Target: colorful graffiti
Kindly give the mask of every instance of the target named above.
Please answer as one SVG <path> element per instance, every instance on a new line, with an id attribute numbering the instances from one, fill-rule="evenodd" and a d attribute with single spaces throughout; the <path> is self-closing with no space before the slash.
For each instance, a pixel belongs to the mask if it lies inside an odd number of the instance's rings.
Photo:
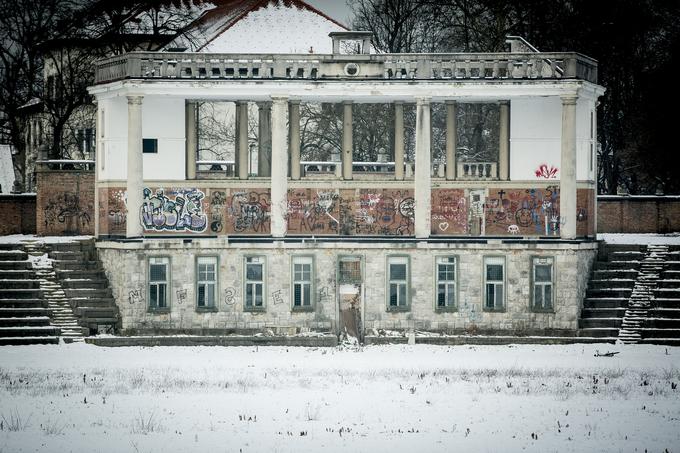
<path id="1" fill-rule="evenodd" d="M 78 193 L 66 191 L 53 194 L 48 200 L 43 209 L 43 217 L 46 232 L 56 232 L 70 234 L 85 234 L 91 231 L 90 225 L 91 215 L 94 211 L 92 204 L 83 205 L 81 201 Z"/>
<path id="2" fill-rule="evenodd" d="M 431 233 L 435 235 L 443 235 L 468 234 L 468 203 L 466 198 L 464 189 L 433 189 L 431 197 Z"/>
<path id="3" fill-rule="evenodd" d="M 337 234 L 339 225 L 339 192 L 335 190 L 291 189 L 288 191 L 287 214 L 288 233 L 297 234 Z"/>
<path id="4" fill-rule="evenodd" d="M 559 207 L 559 188 L 555 186 L 549 186 L 545 188 L 523 189 L 490 189 L 485 205 L 485 235 L 530 235 L 553 236 L 559 235 L 560 222 Z"/>
<path id="5" fill-rule="evenodd" d="M 226 217 L 227 221 L 226 228 L 226 233 L 247 234 L 269 234 L 270 230 L 270 215 L 271 201 L 269 189 L 253 189 L 248 191 L 232 191 L 226 206 Z"/>
<path id="6" fill-rule="evenodd" d="M 535 175 L 537 178 L 550 179 L 557 179 L 558 168 L 553 166 L 549 166 L 546 164 L 541 164 L 535 171 Z"/>
<path id="7" fill-rule="evenodd" d="M 414 222 L 414 200 L 411 190 L 384 189 L 380 190 L 366 189 L 357 190 L 342 190 L 339 204 L 340 226 L 340 234 L 347 235 L 412 235 Z"/>
<path id="8" fill-rule="evenodd" d="M 224 211 L 226 204 L 226 191 L 214 190 L 210 193 L 209 204 L 209 216 L 210 232 L 218 234 L 222 232 L 224 227 Z"/>
<path id="9" fill-rule="evenodd" d="M 161 187 L 154 192 L 149 188 L 144 188 L 143 194 L 144 200 L 140 208 L 141 222 L 144 229 L 148 231 L 184 231 L 198 233 L 205 231 L 207 226 L 207 217 L 203 209 L 203 201 L 205 194 L 197 189 L 171 189 L 167 191 Z"/>

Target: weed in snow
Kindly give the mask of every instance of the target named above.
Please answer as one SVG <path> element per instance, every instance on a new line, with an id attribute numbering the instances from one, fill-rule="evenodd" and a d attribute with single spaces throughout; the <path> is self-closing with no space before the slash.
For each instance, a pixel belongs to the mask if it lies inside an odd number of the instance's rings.
<path id="1" fill-rule="evenodd" d="M 133 434 L 141 434 L 146 435 L 150 433 L 156 433 L 165 431 L 164 427 L 160 421 L 156 419 L 155 412 L 153 411 L 147 416 L 143 415 L 140 410 L 137 416 L 133 420 L 131 429 Z"/>
<path id="2" fill-rule="evenodd" d="M 15 410 L 10 410 L 8 414 L 4 414 L 0 415 L 0 431 L 6 430 L 11 432 L 24 431 L 29 426 L 30 422 L 31 415 L 25 418 L 19 413 L 17 408 L 13 409 Z"/>

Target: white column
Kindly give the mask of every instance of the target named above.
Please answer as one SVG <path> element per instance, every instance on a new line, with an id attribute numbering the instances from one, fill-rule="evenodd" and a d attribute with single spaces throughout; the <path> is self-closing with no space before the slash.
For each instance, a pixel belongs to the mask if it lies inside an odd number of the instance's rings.
<path id="1" fill-rule="evenodd" d="M 457 139 L 457 107 L 456 102 L 452 100 L 448 100 L 446 103 L 446 109 L 447 113 L 446 120 L 446 180 L 454 180 L 456 177 L 456 167 L 457 163 L 456 161 Z"/>
<path id="2" fill-rule="evenodd" d="M 576 235 L 576 197 L 577 193 L 576 186 L 576 107 L 577 95 L 562 96 L 562 119 L 561 142 L 560 209 L 560 234 L 562 239 L 574 239 Z"/>
<path id="3" fill-rule="evenodd" d="M 237 127 L 236 131 L 237 141 L 237 147 L 236 151 L 237 155 L 237 166 L 238 178 L 243 180 L 248 179 L 249 169 L 249 154 L 248 131 L 248 102 L 238 101 L 236 104 L 236 117 L 237 119 L 236 123 Z"/>
<path id="4" fill-rule="evenodd" d="M 141 219 L 141 209 L 143 201 L 143 165 L 142 142 L 142 96 L 127 96 L 128 104 L 128 141 L 127 164 L 127 209 L 126 238 L 137 238 L 143 236 L 143 229 Z"/>
<path id="5" fill-rule="evenodd" d="M 95 183 L 94 206 L 99 206 L 99 181 L 100 163 L 102 159 L 100 133 L 101 129 L 101 112 L 100 103 L 95 101 L 97 107 L 95 123 L 95 156 L 94 175 Z M 94 220 L 94 234 L 95 238 L 99 236 L 99 216 L 97 211 L 95 211 Z"/>
<path id="6" fill-rule="evenodd" d="M 395 180 L 404 180 L 404 125 L 403 106 L 403 102 L 398 101 L 394 103 L 395 120 L 394 125 L 394 151 L 395 173 Z"/>
<path id="7" fill-rule="evenodd" d="M 415 234 L 416 238 L 428 238 L 430 234 L 431 192 L 431 160 L 430 137 L 431 133 L 430 114 L 430 98 L 417 98 L 416 115 L 415 175 L 415 194 L 414 198 L 415 206 Z"/>
<path id="8" fill-rule="evenodd" d="M 287 194 L 288 144 L 286 133 L 286 111 L 288 107 L 288 98 L 285 96 L 272 96 L 273 103 L 272 108 L 272 140 L 271 173 L 271 233 L 273 237 L 280 238 L 284 237 L 286 233 Z"/>
<path id="9" fill-rule="evenodd" d="M 500 104 L 500 122 L 499 145 L 498 175 L 499 179 L 505 181 L 509 180 L 509 144 L 510 130 L 509 132 L 510 124 L 510 105 L 509 101 L 502 101 Z"/>
<path id="10" fill-rule="evenodd" d="M 343 179 L 348 180 L 352 179 L 353 147 L 353 134 L 352 101 L 343 101 L 343 128 L 342 151 L 342 169 Z"/>
<path id="11" fill-rule="evenodd" d="M 258 103 L 259 120 L 258 123 L 258 176 L 270 176 L 271 168 L 271 104 L 267 102 L 262 103 Z"/>
<path id="12" fill-rule="evenodd" d="M 186 180 L 192 180 L 196 178 L 196 165 L 198 145 L 197 110 L 197 102 L 187 101 L 185 105 L 185 132 L 186 136 L 185 147 L 186 157 L 185 155 L 186 169 Z"/>
<path id="13" fill-rule="evenodd" d="M 289 111 L 289 135 L 290 169 L 290 177 L 294 180 L 298 180 L 301 178 L 300 151 L 300 101 L 295 100 L 291 100 L 288 105 Z"/>

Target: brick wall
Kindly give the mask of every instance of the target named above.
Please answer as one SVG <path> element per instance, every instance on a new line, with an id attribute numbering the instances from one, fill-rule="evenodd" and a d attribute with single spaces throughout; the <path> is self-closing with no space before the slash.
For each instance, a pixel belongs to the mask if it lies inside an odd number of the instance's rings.
<path id="1" fill-rule="evenodd" d="M 0 195 L 0 211 L 2 214 L 0 224 L 0 235 L 19 234 L 36 234 L 36 194 L 8 194 Z"/>
<path id="2" fill-rule="evenodd" d="M 53 170 L 41 169 L 37 173 L 36 226 L 38 235 L 94 235 L 95 209 L 94 171 L 85 170 Z"/>
<path id="3" fill-rule="evenodd" d="M 598 232 L 603 233 L 667 233 L 680 231 L 680 196 L 604 196 L 600 195 L 598 199 L 598 216 L 597 220 Z"/>

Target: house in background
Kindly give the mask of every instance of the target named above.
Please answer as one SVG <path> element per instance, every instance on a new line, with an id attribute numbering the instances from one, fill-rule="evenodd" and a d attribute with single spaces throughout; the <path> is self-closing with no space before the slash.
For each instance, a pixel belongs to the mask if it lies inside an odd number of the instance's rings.
<path id="1" fill-rule="evenodd" d="M 370 32 L 330 32 L 331 53 L 325 54 L 134 52 L 99 61 L 91 93 L 97 100 L 96 228 L 97 247 L 112 286 L 126 332 L 252 332 L 267 329 L 286 332 L 314 330 L 360 335 L 374 329 L 416 329 L 446 332 L 476 331 L 575 335 L 591 264 L 595 256 L 596 144 L 595 108 L 604 90 L 597 84 L 597 62 L 576 52 L 552 53 L 517 51 L 517 38 L 511 39 L 513 52 L 490 54 L 370 54 Z M 342 112 L 340 161 L 305 162 L 301 157 L 301 110 L 309 103 L 336 104 Z M 198 161 L 200 119 L 197 106 L 207 101 L 234 104 L 234 160 L 207 164 Z M 474 161 L 460 146 L 459 112 L 474 104 L 493 105 L 497 112 L 495 154 L 483 161 Z M 390 114 L 391 158 L 367 162 L 355 159 L 354 112 L 367 105 L 381 105 L 374 117 L 376 124 Z M 405 112 L 410 107 L 415 113 L 413 163 L 406 158 Z M 433 119 L 444 119 L 444 150 L 433 160 Z M 250 147 L 248 110 L 258 109 L 258 146 Z M 253 156 L 271 165 L 251 166 Z M 143 297 L 128 298 L 130 291 Z"/>

